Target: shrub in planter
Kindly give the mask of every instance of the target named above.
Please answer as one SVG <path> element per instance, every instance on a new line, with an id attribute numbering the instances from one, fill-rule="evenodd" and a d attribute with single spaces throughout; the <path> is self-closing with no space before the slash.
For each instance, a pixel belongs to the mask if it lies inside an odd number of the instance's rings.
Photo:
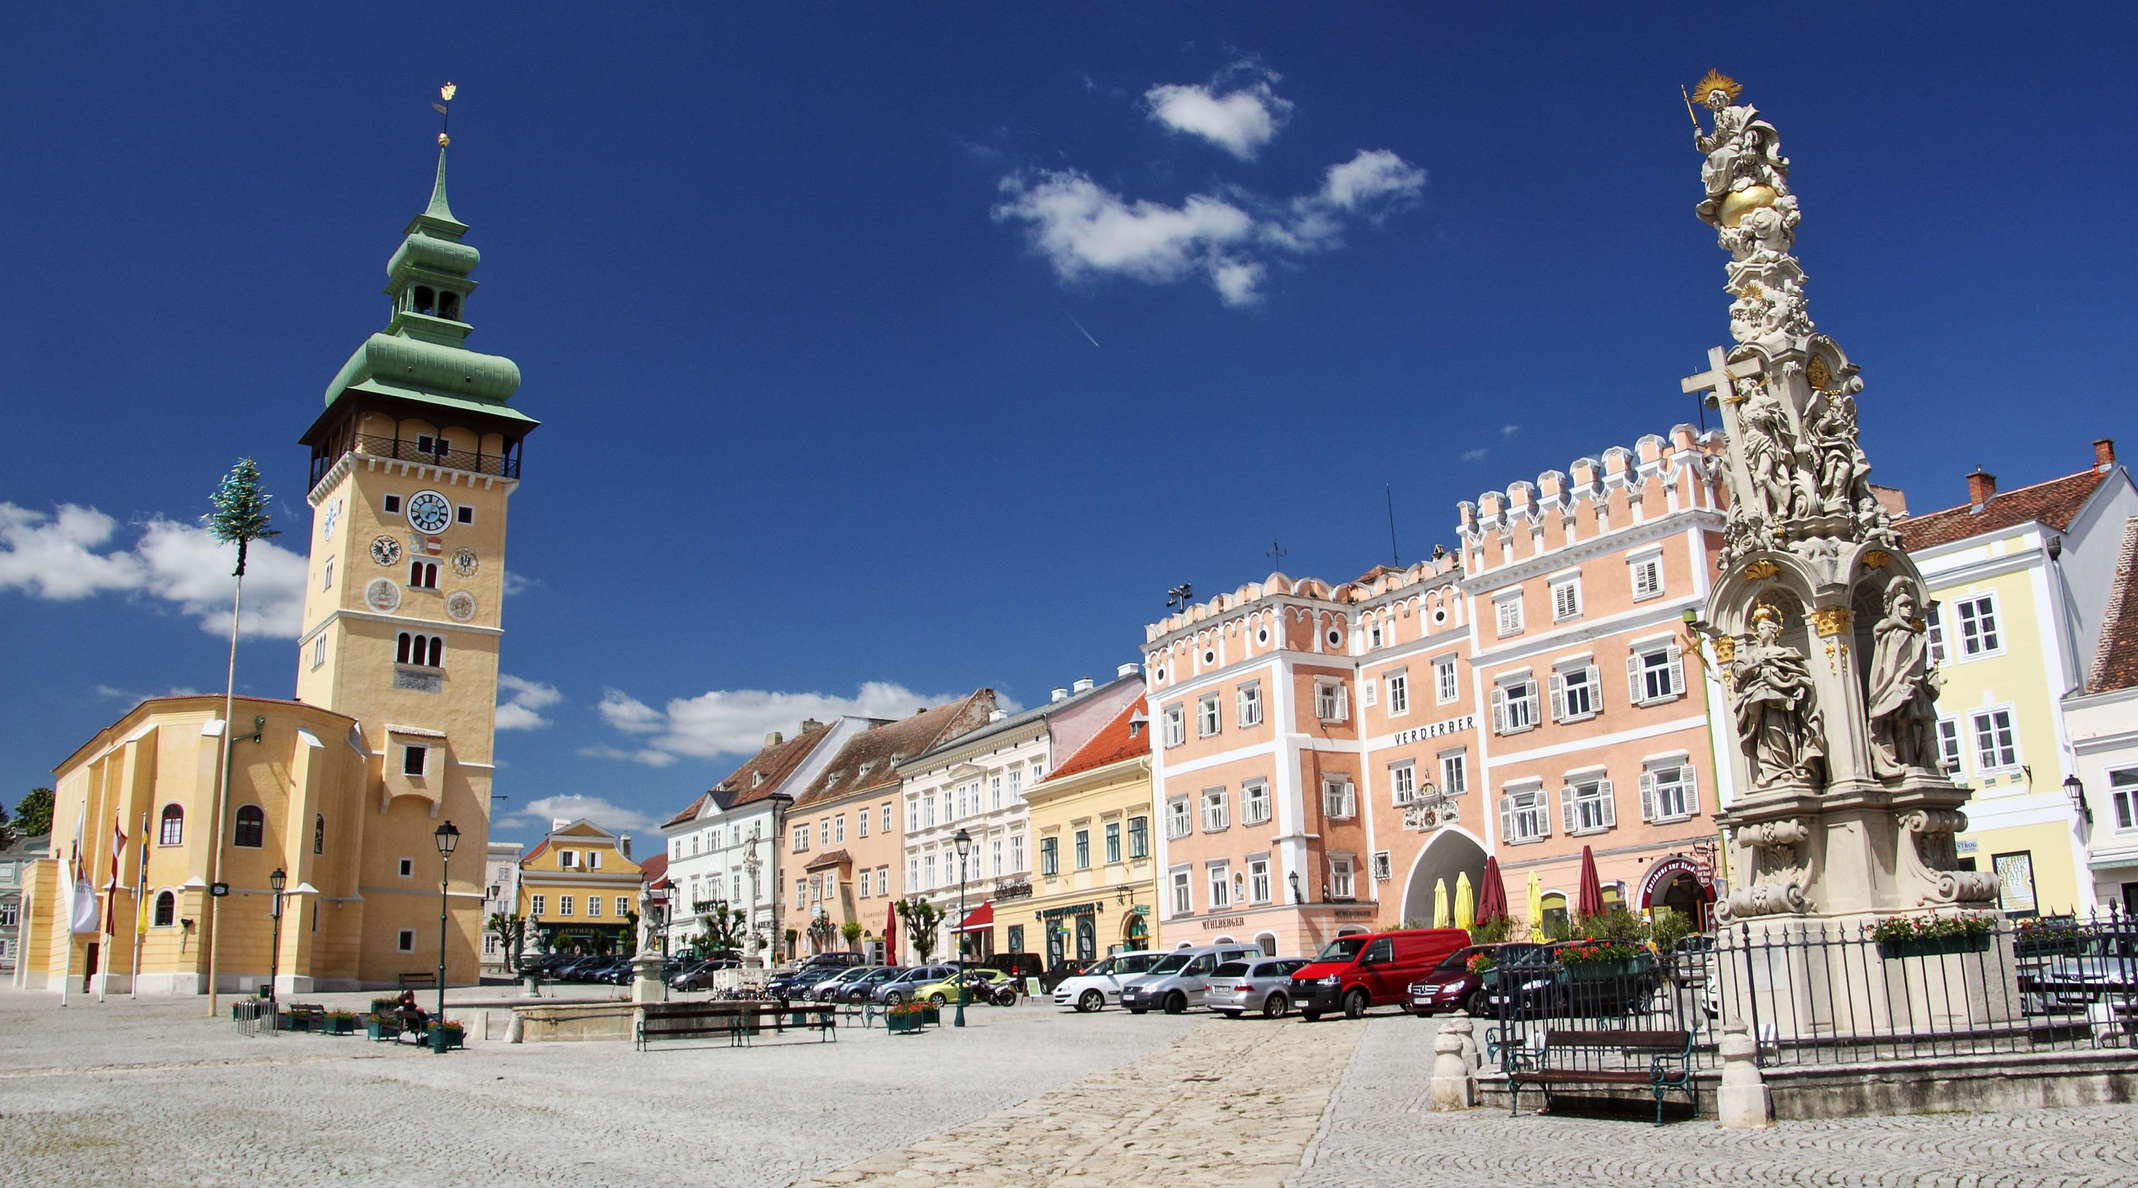
<path id="1" fill-rule="evenodd" d="M 2021 957 L 2077 954 L 2081 949 L 2086 936 L 2085 930 L 2073 920 L 2066 918 L 2036 918 L 2019 921 L 2015 930 L 2015 955 Z"/>
<path id="2" fill-rule="evenodd" d="M 1628 940 L 1592 938 L 1571 942 L 1560 950 L 1558 960 L 1571 976 L 1579 978 L 1610 977 L 1630 972 L 1633 964 L 1641 951 L 1638 945 Z"/>
<path id="3" fill-rule="evenodd" d="M 353 1012 L 337 1010 L 328 1014 L 324 1021 L 324 1030 L 327 1035 L 348 1035 L 354 1032 L 358 1017 Z"/>
<path id="4" fill-rule="evenodd" d="M 465 1030 L 461 1023 L 449 1020 L 442 1022 L 435 1022 L 430 1025 L 426 1042 L 435 1050 L 441 1051 L 456 1048 L 464 1048 Z"/>
<path id="5" fill-rule="evenodd" d="M 373 1014 L 391 1014 L 397 1011 L 399 1007 L 399 1002 L 397 998 L 389 997 L 377 997 L 370 1001 L 369 1012 Z"/>
<path id="6" fill-rule="evenodd" d="M 367 1037 L 376 1040 L 396 1040 L 401 1029 L 399 1017 L 391 1011 L 379 1011 L 375 1010 L 366 1016 L 365 1020 Z"/>
<path id="7" fill-rule="evenodd" d="M 927 1016 L 934 1010 L 919 1003 L 908 1002 L 895 1005 L 885 1012 L 886 1029 L 895 1034 L 918 1034 L 929 1020 Z"/>

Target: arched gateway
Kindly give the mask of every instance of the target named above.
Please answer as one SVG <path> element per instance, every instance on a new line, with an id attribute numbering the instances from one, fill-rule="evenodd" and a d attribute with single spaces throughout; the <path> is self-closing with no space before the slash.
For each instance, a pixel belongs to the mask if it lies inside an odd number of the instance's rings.
<path id="1" fill-rule="evenodd" d="M 1474 837 L 1457 827 L 1447 826 L 1440 829 L 1420 852 L 1412 867 L 1404 895 L 1402 921 L 1432 923 L 1436 885 L 1446 885 L 1451 905 L 1458 877 L 1467 873 L 1473 893 L 1480 893 L 1486 852 Z"/>

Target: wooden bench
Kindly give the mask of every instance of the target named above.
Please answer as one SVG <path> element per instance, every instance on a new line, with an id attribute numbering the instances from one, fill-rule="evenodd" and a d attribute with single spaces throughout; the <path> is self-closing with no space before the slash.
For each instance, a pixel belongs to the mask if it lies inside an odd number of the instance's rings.
<path id="1" fill-rule="evenodd" d="M 281 1013 L 289 1016 L 291 1021 L 290 1031 L 307 1030 L 323 1032 L 327 1010 L 323 1005 L 292 1003 L 281 1007 Z"/>
<path id="2" fill-rule="evenodd" d="M 403 973 L 398 975 L 399 988 L 405 990 L 423 988 L 437 989 L 437 976 L 434 970 L 411 973 Z"/>
<path id="3" fill-rule="evenodd" d="M 1546 1031 L 1541 1049 L 1502 1048 L 1508 1067 L 1510 1114 L 1516 1114 L 1520 1086 L 1529 1083 L 1543 1090 L 1548 1111 L 1554 1086 L 1649 1086 L 1656 1103 L 1656 1124 L 1661 1125 L 1664 1094 L 1669 1089 L 1684 1091 L 1698 1106 L 1690 1064 L 1691 1032 L 1682 1030 L 1583 1030 L 1557 1029 Z M 1603 1057 L 1616 1051 L 1626 1063 L 1619 1067 L 1600 1066 Z M 1569 1055 L 1590 1053 L 1587 1063 L 1569 1063 Z M 1644 1057 L 1648 1063 L 1646 1069 L 1631 1066 Z"/>
<path id="4" fill-rule="evenodd" d="M 755 1035 L 768 1026 L 780 1034 L 790 1028 L 818 1031 L 820 1041 L 837 1042 L 837 1007 L 833 1005 L 787 1006 L 734 1001 L 688 1003 L 648 1003 L 641 1008 L 635 1031 L 635 1049 L 644 1050 L 655 1040 L 726 1036 L 730 1046 L 748 1046 Z"/>

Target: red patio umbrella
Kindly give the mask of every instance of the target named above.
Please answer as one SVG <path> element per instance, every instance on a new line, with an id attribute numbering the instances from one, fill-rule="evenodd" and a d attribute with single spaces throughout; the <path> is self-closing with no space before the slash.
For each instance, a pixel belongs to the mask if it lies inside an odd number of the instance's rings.
<path id="1" fill-rule="evenodd" d="M 896 964 L 898 951 L 897 942 L 897 916 L 895 902 L 887 907 L 887 919 L 885 937 L 885 961 Z"/>
<path id="2" fill-rule="evenodd" d="M 1603 896 L 1596 868 L 1592 847 L 1584 844 L 1581 859 L 1578 879 L 1577 916 L 1600 916 L 1604 910 Z"/>
<path id="3" fill-rule="evenodd" d="M 1480 925 L 1507 918 L 1508 908 L 1502 875 L 1495 856 L 1488 856 L 1481 877 L 1481 887 L 1476 911 L 1475 924 Z"/>

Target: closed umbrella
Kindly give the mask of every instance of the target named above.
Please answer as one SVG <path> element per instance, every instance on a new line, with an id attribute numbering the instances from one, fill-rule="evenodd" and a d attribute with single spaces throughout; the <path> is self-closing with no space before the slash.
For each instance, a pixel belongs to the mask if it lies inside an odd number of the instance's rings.
<path id="1" fill-rule="evenodd" d="M 1542 938 L 1543 890 L 1538 872 L 1532 871 L 1528 878 L 1526 894 L 1527 921 L 1535 938 Z"/>
<path id="2" fill-rule="evenodd" d="M 1602 915 L 1604 909 L 1603 898 L 1592 847 L 1584 844 L 1581 859 L 1578 880 L 1577 914 L 1585 917 Z"/>
<path id="3" fill-rule="evenodd" d="M 1484 867 L 1476 912 L 1476 923 L 1485 924 L 1506 918 L 1508 914 L 1508 905 L 1503 879 L 1495 856 L 1488 856 Z"/>
<path id="4" fill-rule="evenodd" d="M 1475 892 L 1467 872 L 1460 872 L 1456 881 L 1454 900 L 1454 927 L 1468 929 L 1473 925 L 1475 918 Z"/>
<path id="5" fill-rule="evenodd" d="M 1432 915 L 1433 927 L 1447 927 L 1451 916 L 1447 882 L 1443 881 L 1435 882 Z"/>
<path id="6" fill-rule="evenodd" d="M 887 963 L 894 964 L 898 962 L 897 923 L 895 902 L 887 907 L 887 919 L 885 935 L 885 959 Z"/>

